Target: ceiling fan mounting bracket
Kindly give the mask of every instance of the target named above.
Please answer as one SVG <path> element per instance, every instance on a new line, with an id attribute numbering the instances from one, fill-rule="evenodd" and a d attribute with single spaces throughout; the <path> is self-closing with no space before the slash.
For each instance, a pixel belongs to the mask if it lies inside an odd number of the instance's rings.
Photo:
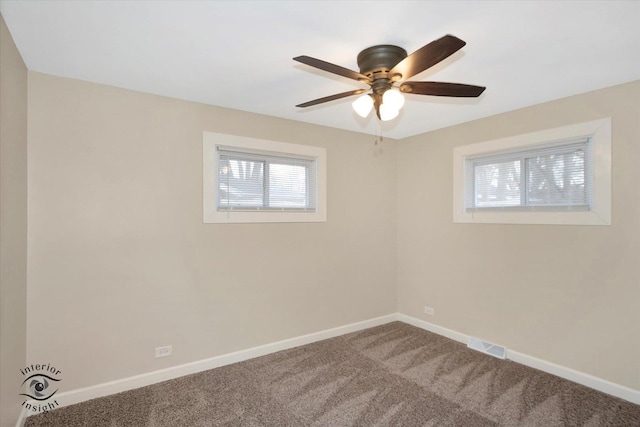
<path id="1" fill-rule="evenodd" d="M 401 61 L 408 56 L 406 50 L 400 47 L 392 45 L 376 45 L 363 50 L 357 55 L 357 62 L 361 73 L 370 77 L 374 77 L 375 72 L 384 72 L 385 74 Z M 401 79 L 401 76 L 397 76 L 397 80 Z"/>

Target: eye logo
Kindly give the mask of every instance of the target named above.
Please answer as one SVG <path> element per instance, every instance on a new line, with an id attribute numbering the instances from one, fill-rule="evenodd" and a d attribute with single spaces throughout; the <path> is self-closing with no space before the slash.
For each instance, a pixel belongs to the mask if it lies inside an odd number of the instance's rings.
<path id="1" fill-rule="evenodd" d="M 38 401 L 42 401 L 50 398 L 58 391 L 50 386 L 52 381 L 61 381 L 44 374 L 33 374 L 25 379 L 22 384 L 28 383 L 29 393 L 20 393 L 23 395 Z"/>
<path id="2" fill-rule="evenodd" d="M 37 400 L 46 400 L 55 394 L 59 389 L 51 390 L 49 387 L 49 381 L 61 381 L 48 375 L 40 374 L 33 374 L 27 378 L 22 382 L 23 386 L 29 380 L 29 393 L 19 393 L 23 396 L 26 396 L 32 399 Z"/>
<path id="3" fill-rule="evenodd" d="M 56 382 L 61 381 L 60 374 L 62 372 L 50 364 L 32 364 L 19 370 L 23 377 L 22 387 L 27 389 L 25 393 L 18 393 L 22 396 L 26 396 L 21 405 L 23 408 L 32 413 L 45 413 L 60 406 L 57 400 L 47 400 L 55 395 L 58 390 Z"/>

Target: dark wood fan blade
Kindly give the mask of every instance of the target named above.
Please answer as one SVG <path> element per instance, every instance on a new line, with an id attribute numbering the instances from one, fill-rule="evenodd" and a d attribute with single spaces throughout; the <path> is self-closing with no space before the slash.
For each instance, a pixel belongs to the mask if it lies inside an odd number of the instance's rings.
<path id="1" fill-rule="evenodd" d="M 478 97 L 487 87 L 455 83 L 437 82 L 410 82 L 412 81 L 403 83 L 400 87 L 400 92 L 413 94 L 439 96 L 456 97 Z"/>
<path id="2" fill-rule="evenodd" d="M 370 83 L 370 80 L 367 76 L 351 70 L 331 63 L 307 56 L 299 56 L 292 59 L 302 63 L 319 69 L 325 71 L 359 81 Z"/>
<path id="3" fill-rule="evenodd" d="M 355 95 L 361 94 L 367 91 L 369 89 L 360 89 L 358 90 L 350 91 L 337 94 L 321 98 L 304 103 L 295 106 L 298 107 L 302 107 L 302 108 L 311 106 L 343 98 L 350 96 Z"/>
<path id="4" fill-rule="evenodd" d="M 389 74 L 390 77 L 396 74 L 401 74 L 401 80 L 405 80 L 437 64 L 459 50 L 467 43 L 462 40 L 452 35 L 447 35 L 426 45 L 405 58 L 393 67 Z"/>

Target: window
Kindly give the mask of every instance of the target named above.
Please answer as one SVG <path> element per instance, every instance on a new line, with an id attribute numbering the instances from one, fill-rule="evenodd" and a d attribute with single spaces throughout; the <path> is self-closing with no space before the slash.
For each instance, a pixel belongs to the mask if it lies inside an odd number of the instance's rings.
<path id="1" fill-rule="evenodd" d="M 610 159 L 610 118 L 535 133 L 460 147 L 454 149 L 454 222 L 605 225 L 610 224 L 610 188 L 611 182 Z"/>
<path id="2" fill-rule="evenodd" d="M 233 222 L 314 222 L 326 220 L 325 199 L 325 150 L 321 148 L 206 132 L 203 139 L 204 167 L 203 182 L 203 219 L 205 223 Z"/>
<path id="3" fill-rule="evenodd" d="M 465 209 L 472 210 L 524 207 L 534 209 L 540 207 L 550 207 L 575 208 L 588 211 L 591 204 L 591 177 L 588 173 L 592 163 L 591 148 L 592 143 L 591 138 L 583 138 L 579 142 L 561 141 L 549 147 L 503 154 L 486 155 L 467 158 L 465 168 L 468 184 L 466 188 Z"/>
<path id="4" fill-rule="evenodd" d="M 218 173 L 217 190 L 217 210 L 298 210 L 314 212 L 316 203 L 315 190 L 315 159 L 298 157 L 282 156 L 277 156 L 240 151 L 236 149 L 217 146 Z"/>

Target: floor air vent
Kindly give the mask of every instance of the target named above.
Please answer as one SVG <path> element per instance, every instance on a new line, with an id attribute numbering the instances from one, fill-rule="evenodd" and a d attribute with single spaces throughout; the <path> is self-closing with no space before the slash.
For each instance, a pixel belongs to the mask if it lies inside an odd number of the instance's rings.
<path id="1" fill-rule="evenodd" d="M 483 341 L 477 338 L 470 337 L 468 341 L 468 348 L 470 348 L 495 357 L 502 359 L 506 359 L 506 348 L 502 346 L 497 345 Z"/>

